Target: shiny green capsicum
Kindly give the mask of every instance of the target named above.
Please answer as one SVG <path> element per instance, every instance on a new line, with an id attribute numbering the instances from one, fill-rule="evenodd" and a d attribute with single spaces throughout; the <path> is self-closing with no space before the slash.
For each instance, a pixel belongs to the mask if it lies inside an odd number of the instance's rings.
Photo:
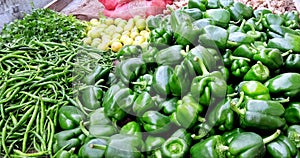
<path id="1" fill-rule="evenodd" d="M 86 117 L 84 113 L 81 110 L 74 106 L 63 106 L 59 109 L 58 114 L 58 121 L 61 129 L 66 130 L 75 128 L 79 126 L 81 121 L 83 121 Z"/>
<path id="2" fill-rule="evenodd" d="M 245 96 L 244 97 L 245 100 L 251 99 L 264 100 L 271 100 L 271 96 L 270 96 L 268 88 L 262 84 L 262 83 L 258 81 L 253 81 L 254 80 L 250 81 L 244 81 L 240 83 L 238 87 L 239 91 L 239 92 L 243 92 Z"/>
<path id="3" fill-rule="evenodd" d="M 292 125 L 288 127 L 286 133 L 287 137 L 292 141 L 294 142 L 297 148 L 300 148 L 300 125 Z"/>
<path id="4" fill-rule="evenodd" d="M 290 54 L 286 57 L 285 62 L 284 64 L 286 69 L 291 72 L 298 72 L 299 74 L 300 70 L 300 54 Z"/>
<path id="5" fill-rule="evenodd" d="M 188 3 L 188 8 L 197 8 L 201 10 L 201 11 L 205 11 L 207 6 L 208 2 L 207 0 L 189 0 Z"/>
<path id="6" fill-rule="evenodd" d="M 159 106 L 162 110 L 162 112 L 166 115 L 170 115 L 174 112 L 176 111 L 177 103 L 178 99 L 177 97 L 173 97 L 173 98 L 167 100 L 161 103 Z"/>
<path id="7" fill-rule="evenodd" d="M 159 133 L 165 132 L 169 130 L 170 128 L 170 119 L 169 117 L 162 114 L 156 111 L 148 111 L 144 113 L 142 117 L 139 118 L 142 124 L 143 124 L 144 130 L 150 133 L 156 134 Z"/>
<path id="8" fill-rule="evenodd" d="M 142 47 L 139 45 L 126 45 L 122 47 L 117 53 L 117 58 L 118 58 L 122 60 L 124 60 L 130 58 L 139 56 L 142 52 Z"/>
<path id="9" fill-rule="evenodd" d="M 158 108 L 155 102 L 152 98 L 150 94 L 148 92 L 144 92 L 140 94 L 139 94 L 137 98 L 135 100 L 132 106 L 132 109 L 135 115 L 138 116 L 142 116 L 146 111 L 150 110 L 154 110 Z"/>
<path id="10" fill-rule="evenodd" d="M 96 83 L 101 79 L 106 79 L 108 77 L 110 70 L 110 68 L 108 67 L 104 67 L 100 65 L 97 65 L 94 69 L 83 78 L 83 83 L 88 84 L 86 85 L 91 85 Z"/>
<path id="11" fill-rule="evenodd" d="M 153 90 L 151 89 L 153 82 L 153 76 L 149 74 L 147 74 L 140 76 L 135 82 L 131 82 L 131 83 L 133 86 L 133 90 L 138 93 L 140 94 L 144 92 L 150 92 Z"/>
<path id="12" fill-rule="evenodd" d="M 183 59 L 183 57 L 181 53 L 183 47 L 180 45 L 174 45 L 167 48 L 160 50 L 156 55 L 156 63 L 160 65 L 171 65 L 169 66 L 180 64 Z"/>
<path id="13" fill-rule="evenodd" d="M 273 157 L 274 158 L 291 157 L 295 157 L 298 151 L 295 144 L 286 136 L 282 135 L 281 135 L 274 140 L 266 145 L 267 152 L 267 156 Z"/>
<path id="14" fill-rule="evenodd" d="M 211 25 L 207 25 L 201 29 L 201 33 L 198 40 L 199 40 L 199 43 L 204 46 L 214 48 L 225 49 L 226 44 L 229 36 L 229 34 L 225 29 L 218 26 Z"/>
<path id="15" fill-rule="evenodd" d="M 84 107 L 90 110 L 94 110 L 100 107 L 102 102 L 101 102 L 103 95 L 103 90 L 101 88 L 91 85 L 89 85 L 80 90 L 79 95 L 80 100 L 82 103 L 83 107 Z"/>
<path id="16" fill-rule="evenodd" d="M 286 109 L 285 108 L 285 112 L 284 116 L 287 122 L 291 124 L 299 124 L 300 122 L 300 102 L 289 102 L 289 103 Z"/>
<path id="17" fill-rule="evenodd" d="M 164 96 L 166 96 L 171 93 L 170 88 L 170 83 L 169 79 L 173 73 L 173 69 L 169 66 L 159 66 L 155 71 L 154 75 L 153 86 L 154 91 L 158 94 Z"/>
<path id="18" fill-rule="evenodd" d="M 134 121 L 130 121 L 132 122 L 129 122 L 126 124 L 121 128 L 119 133 L 122 134 L 127 134 L 136 136 L 140 139 L 142 139 L 142 134 L 140 125 L 136 122 Z"/>
<path id="19" fill-rule="evenodd" d="M 100 138 L 95 138 L 88 141 L 82 146 L 81 146 L 79 150 L 78 155 L 81 158 L 100 158 L 104 157 L 106 147 L 107 143 L 107 140 Z M 102 148 L 102 149 L 98 147 L 98 148 L 94 146 L 101 146 Z"/>
<path id="20" fill-rule="evenodd" d="M 227 27 L 230 21 L 230 12 L 224 9 L 208 9 L 210 10 L 206 10 L 206 12 L 204 14 L 204 18 L 209 18 L 213 20 L 217 26 L 219 26 L 225 28 Z"/>
<path id="21" fill-rule="evenodd" d="M 250 70 L 244 75 L 243 80 L 245 81 L 249 81 L 253 80 L 261 82 L 265 82 L 266 80 L 270 78 L 270 71 L 268 67 L 263 64 L 259 61 L 257 61 L 257 63 L 251 66 Z"/>
<path id="22" fill-rule="evenodd" d="M 149 35 L 149 40 L 148 40 L 150 45 L 158 47 L 166 47 L 172 45 L 174 42 L 173 36 L 173 32 L 172 32 L 168 29 L 164 27 L 159 27 L 157 28 L 156 28 L 152 30 L 151 31 Z"/>

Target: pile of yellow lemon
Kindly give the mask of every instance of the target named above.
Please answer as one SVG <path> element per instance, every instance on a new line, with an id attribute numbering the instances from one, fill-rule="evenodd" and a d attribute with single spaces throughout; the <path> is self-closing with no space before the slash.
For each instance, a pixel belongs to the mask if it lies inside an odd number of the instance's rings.
<path id="1" fill-rule="evenodd" d="M 91 19 L 87 24 L 86 33 L 87 36 L 83 39 L 83 43 L 98 48 L 98 49 L 106 51 L 110 49 L 115 52 L 117 52 L 125 45 L 140 45 L 143 47 L 148 46 L 147 39 L 149 36 L 150 31 L 146 26 L 146 19 L 139 16 L 136 16 L 128 20 L 126 20 L 119 18 L 113 19 L 108 17 L 96 19 Z"/>

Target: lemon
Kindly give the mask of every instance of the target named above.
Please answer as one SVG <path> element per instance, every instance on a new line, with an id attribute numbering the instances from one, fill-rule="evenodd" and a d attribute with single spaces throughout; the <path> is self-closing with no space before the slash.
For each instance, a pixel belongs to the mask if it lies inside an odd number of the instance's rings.
<path id="1" fill-rule="evenodd" d="M 121 49 L 123 45 L 122 44 L 121 42 L 116 41 L 112 43 L 111 46 L 112 51 L 117 52 Z"/>

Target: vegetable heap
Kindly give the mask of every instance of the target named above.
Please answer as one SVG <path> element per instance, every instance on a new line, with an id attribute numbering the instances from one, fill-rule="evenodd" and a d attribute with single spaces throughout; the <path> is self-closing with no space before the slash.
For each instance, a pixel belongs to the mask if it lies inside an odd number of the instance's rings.
<path id="1" fill-rule="evenodd" d="M 264 9 L 256 10 L 242 3 L 231 0 L 189 0 L 188 5 L 165 16 L 158 15 L 150 17 L 145 21 L 150 32 L 147 46 L 124 44 L 115 54 L 111 47 L 108 52 L 101 51 L 93 46 L 78 46 L 77 42 L 56 43 L 52 41 L 30 40 L 26 46 L 6 45 L 0 52 L 2 83 L 0 97 L 1 131 L 1 156 L 16 156 L 31 157 L 46 156 L 59 158 L 78 157 L 96 158 L 103 157 L 137 157 L 191 157 L 196 158 L 241 157 L 246 158 L 283 157 L 300 158 L 300 136 L 300 66 L 300 35 L 299 16 L 297 12 L 287 12 L 283 14 L 273 14 L 270 10 Z M 97 25 L 101 23 L 95 19 Z M 85 37 L 83 42 L 87 42 Z"/>
<path id="2" fill-rule="evenodd" d="M 56 157 L 193 157 L 206 157 L 210 158 L 223 157 L 299 157 L 300 115 L 299 97 L 300 93 L 299 59 L 295 57 L 300 53 L 298 48 L 300 44 L 299 17 L 296 12 L 291 12 L 281 15 L 274 14 L 266 9 L 254 10 L 250 7 L 238 2 L 219 0 L 189 0 L 188 7 L 173 11 L 172 14 L 163 18 L 159 15 L 147 18 L 147 27 L 151 30 L 148 40 L 148 47 L 143 47 L 136 45 L 126 45 L 119 50 L 117 56 L 119 61 L 111 73 L 107 73 L 100 65 L 80 81 L 84 88 L 79 88 L 78 97 L 82 106 L 60 108 L 59 125 L 62 130 L 55 134 L 54 152 Z"/>

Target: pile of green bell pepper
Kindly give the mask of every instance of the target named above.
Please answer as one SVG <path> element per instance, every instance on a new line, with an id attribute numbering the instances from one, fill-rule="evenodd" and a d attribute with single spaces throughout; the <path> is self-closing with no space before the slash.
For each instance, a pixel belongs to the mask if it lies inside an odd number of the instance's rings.
<path id="1" fill-rule="evenodd" d="M 147 21 L 148 28 L 151 32 L 148 39 L 149 45 L 143 48 L 139 46 L 124 46 L 118 53 L 118 63 L 112 68 L 98 66 L 82 80 L 82 85 L 78 90 L 73 101 L 75 105 L 67 105 L 60 108 L 57 115 L 58 125 L 54 139 L 52 152 L 58 157 L 81 157 L 85 158 L 104 157 L 135 158 L 146 157 L 157 158 L 168 157 L 182 158 L 186 157 L 199 158 L 239 157 L 243 158 L 286 157 L 300 157 L 300 68 L 300 49 L 299 16 L 297 12 L 288 12 L 281 15 L 272 13 L 269 9 L 254 9 L 242 3 L 231 0 L 189 0 L 187 6 L 173 11 L 167 16 L 151 16 Z"/>

